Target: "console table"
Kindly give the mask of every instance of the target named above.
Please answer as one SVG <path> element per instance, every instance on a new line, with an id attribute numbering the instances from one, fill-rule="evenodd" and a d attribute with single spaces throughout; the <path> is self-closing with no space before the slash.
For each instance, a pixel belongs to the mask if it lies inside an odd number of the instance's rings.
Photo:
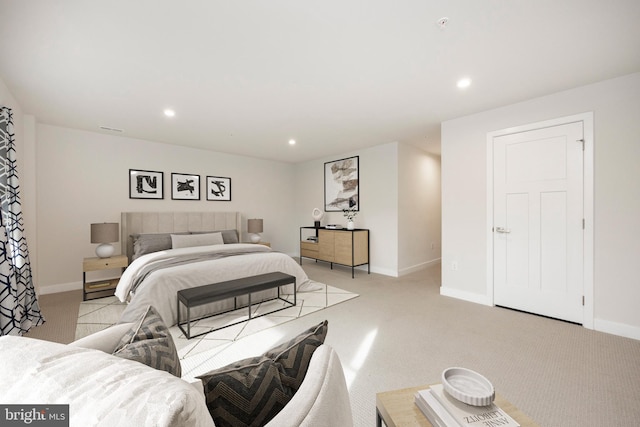
<path id="1" fill-rule="evenodd" d="M 332 269 L 334 263 L 351 267 L 352 273 L 352 278 L 354 278 L 354 270 L 356 266 L 367 265 L 368 272 L 370 275 L 369 252 L 369 229 L 356 229 L 352 230 L 344 229 L 328 229 L 324 227 L 304 226 L 300 228 L 300 262 L 301 266 L 303 257 L 329 262 Z M 303 238 L 304 233 L 314 236 L 316 240 L 308 240 Z"/>

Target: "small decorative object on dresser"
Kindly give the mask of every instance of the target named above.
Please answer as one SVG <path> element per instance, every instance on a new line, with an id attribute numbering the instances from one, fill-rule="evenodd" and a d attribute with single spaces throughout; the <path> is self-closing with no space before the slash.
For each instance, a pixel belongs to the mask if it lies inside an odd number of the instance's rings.
<path id="1" fill-rule="evenodd" d="M 119 223 L 95 223 L 91 225 L 91 243 L 99 243 L 95 251 L 97 256 L 101 258 L 107 258 L 113 255 L 115 251 L 115 247 L 111 244 L 119 241 Z"/>
<path id="2" fill-rule="evenodd" d="M 261 238 L 262 237 L 258 234 L 263 232 L 263 219 L 248 219 L 248 231 L 251 235 L 250 239 L 252 243 L 256 243 L 260 242 Z"/>
<path id="3" fill-rule="evenodd" d="M 321 219 L 323 218 L 324 214 L 320 209 L 316 208 L 314 208 L 312 212 L 312 216 L 314 220 L 314 226 L 318 229 L 321 225 Z"/>
<path id="4" fill-rule="evenodd" d="M 353 206 L 348 207 L 350 208 L 344 209 L 343 210 L 343 214 L 347 219 L 347 229 L 350 230 L 354 230 L 355 228 L 354 221 L 353 221 L 358 212 L 357 211 Z"/>

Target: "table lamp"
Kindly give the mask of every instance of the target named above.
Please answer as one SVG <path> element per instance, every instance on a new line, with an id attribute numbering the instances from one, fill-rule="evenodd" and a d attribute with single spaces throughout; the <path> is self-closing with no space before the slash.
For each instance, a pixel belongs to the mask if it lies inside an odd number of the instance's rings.
<path id="1" fill-rule="evenodd" d="M 260 242 L 261 237 L 260 237 L 259 233 L 263 232 L 263 219 L 248 219 L 248 231 L 251 235 L 251 242 L 256 243 Z"/>
<path id="2" fill-rule="evenodd" d="M 119 241 L 119 223 L 96 223 L 91 225 L 91 243 L 99 243 L 95 250 L 96 254 L 99 258 L 106 258 L 110 257 L 114 254 L 115 250 L 114 246 L 111 243 Z"/>

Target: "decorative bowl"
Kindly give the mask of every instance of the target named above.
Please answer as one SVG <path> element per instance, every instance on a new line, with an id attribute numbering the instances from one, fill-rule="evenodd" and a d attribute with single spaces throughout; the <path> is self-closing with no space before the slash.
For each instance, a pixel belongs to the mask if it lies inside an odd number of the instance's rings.
<path id="1" fill-rule="evenodd" d="M 442 374 L 442 382 L 444 390 L 452 397 L 464 403 L 474 406 L 487 406 L 491 404 L 495 397 L 495 391 L 491 382 L 486 378 L 480 374 L 469 369 L 458 367 L 453 367 L 444 370 Z"/>

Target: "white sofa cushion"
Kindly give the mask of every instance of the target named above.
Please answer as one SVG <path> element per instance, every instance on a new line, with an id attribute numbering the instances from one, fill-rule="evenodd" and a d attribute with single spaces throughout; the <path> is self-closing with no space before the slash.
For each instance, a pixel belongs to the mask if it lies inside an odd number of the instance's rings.
<path id="1" fill-rule="evenodd" d="M 100 351 L 22 337 L 2 336 L 0 340 L 0 377 L 3 385 L 0 389 L 0 402 L 7 404 L 70 404 L 70 426 L 195 426 L 210 427 L 214 425 L 204 401 L 204 396 L 188 383 L 166 372 L 153 369 L 140 363 L 110 355 Z"/>
<path id="2" fill-rule="evenodd" d="M 323 344 L 314 351 L 305 377 L 300 387 L 285 407 L 268 423 L 265 427 L 332 427 L 336 426 L 347 427 L 353 426 L 353 421 L 349 395 L 341 363 L 337 354 L 331 346 Z"/>

